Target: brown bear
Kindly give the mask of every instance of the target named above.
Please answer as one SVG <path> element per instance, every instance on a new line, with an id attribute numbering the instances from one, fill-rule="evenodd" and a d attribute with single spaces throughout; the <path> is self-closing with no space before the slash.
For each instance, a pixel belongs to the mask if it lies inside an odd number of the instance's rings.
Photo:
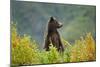
<path id="1" fill-rule="evenodd" d="M 62 27 L 63 26 L 60 22 L 59 24 L 58 22 L 55 18 L 51 17 L 50 18 L 48 25 L 48 28 L 47 35 L 45 39 L 45 46 L 44 47 L 46 51 L 49 51 L 49 47 L 51 42 L 55 48 L 56 47 L 58 51 L 64 51 L 64 49 L 60 38 L 59 31 L 58 33 L 57 29 Z"/>

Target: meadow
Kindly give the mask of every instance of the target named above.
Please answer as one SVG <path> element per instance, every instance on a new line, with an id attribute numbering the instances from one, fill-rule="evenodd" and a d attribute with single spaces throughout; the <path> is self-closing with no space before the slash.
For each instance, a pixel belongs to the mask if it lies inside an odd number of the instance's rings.
<path id="1" fill-rule="evenodd" d="M 79 40 L 75 40 L 73 44 L 72 44 L 66 40 L 62 38 L 62 42 L 65 48 L 63 49 L 65 49 L 64 52 L 61 53 L 57 51 L 55 47 L 51 46 L 53 45 L 51 43 L 50 50 L 50 51 L 41 50 L 37 47 L 39 47 L 35 40 L 30 37 L 32 36 L 25 34 L 23 36 L 19 34 L 18 35 L 16 24 L 11 24 L 11 65 L 27 65 L 42 64 L 46 64 L 59 63 L 63 63 L 78 62 L 91 61 L 95 61 L 96 59 L 96 44 L 94 39 L 91 33 L 92 32 L 87 32 L 85 36 L 84 37 L 82 36 L 81 35 Z"/>

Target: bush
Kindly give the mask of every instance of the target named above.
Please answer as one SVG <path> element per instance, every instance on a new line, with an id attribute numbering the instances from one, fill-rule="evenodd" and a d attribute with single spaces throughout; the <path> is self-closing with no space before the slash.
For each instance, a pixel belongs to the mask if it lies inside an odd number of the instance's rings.
<path id="1" fill-rule="evenodd" d="M 66 50 L 62 53 L 59 53 L 56 48 L 52 46 L 52 45 L 51 43 L 50 50 L 51 51 L 39 50 L 37 45 L 34 39 L 33 41 L 30 36 L 26 35 L 21 36 L 19 35 L 18 35 L 16 27 L 16 24 L 12 24 L 11 33 L 11 41 L 12 45 L 11 50 L 12 48 L 11 55 L 11 59 L 12 65 L 25 65 L 40 64 L 45 64 L 56 63 L 71 62 L 87 61 L 95 61 L 96 59 L 96 48 L 95 41 L 92 36 L 91 33 L 87 33 L 87 34 L 84 38 L 82 37 L 81 36 L 80 40 L 75 40 L 75 43 L 72 45 L 62 38 L 62 41 L 64 45 L 65 49 Z"/>
<path id="2" fill-rule="evenodd" d="M 11 25 L 13 26 L 12 29 L 12 53 L 11 51 L 12 59 L 12 64 L 21 65 L 25 65 L 30 64 L 28 65 L 33 64 L 38 64 L 39 62 L 38 55 L 38 51 L 35 41 L 31 41 L 30 37 L 27 35 L 25 35 L 21 37 L 18 35 L 16 31 L 17 31 L 15 25 Z"/>

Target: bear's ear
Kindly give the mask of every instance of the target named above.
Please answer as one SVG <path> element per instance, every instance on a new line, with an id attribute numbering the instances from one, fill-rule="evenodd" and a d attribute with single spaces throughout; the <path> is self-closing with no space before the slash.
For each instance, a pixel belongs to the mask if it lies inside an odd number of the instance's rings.
<path id="1" fill-rule="evenodd" d="M 54 18 L 52 17 L 50 17 L 50 21 L 54 21 Z"/>

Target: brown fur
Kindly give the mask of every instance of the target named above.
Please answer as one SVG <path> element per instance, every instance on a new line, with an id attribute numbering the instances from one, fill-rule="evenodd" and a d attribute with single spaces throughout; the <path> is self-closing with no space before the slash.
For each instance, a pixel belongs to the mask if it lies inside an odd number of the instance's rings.
<path id="1" fill-rule="evenodd" d="M 49 22 L 48 25 L 48 31 L 45 41 L 45 46 L 44 47 L 47 52 L 49 49 L 50 43 L 52 43 L 54 47 L 56 47 L 58 51 L 64 51 L 64 49 L 61 41 L 60 36 L 57 30 L 57 29 L 62 27 L 62 24 L 60 24 L 52 17 L 51 17 Z"/>

